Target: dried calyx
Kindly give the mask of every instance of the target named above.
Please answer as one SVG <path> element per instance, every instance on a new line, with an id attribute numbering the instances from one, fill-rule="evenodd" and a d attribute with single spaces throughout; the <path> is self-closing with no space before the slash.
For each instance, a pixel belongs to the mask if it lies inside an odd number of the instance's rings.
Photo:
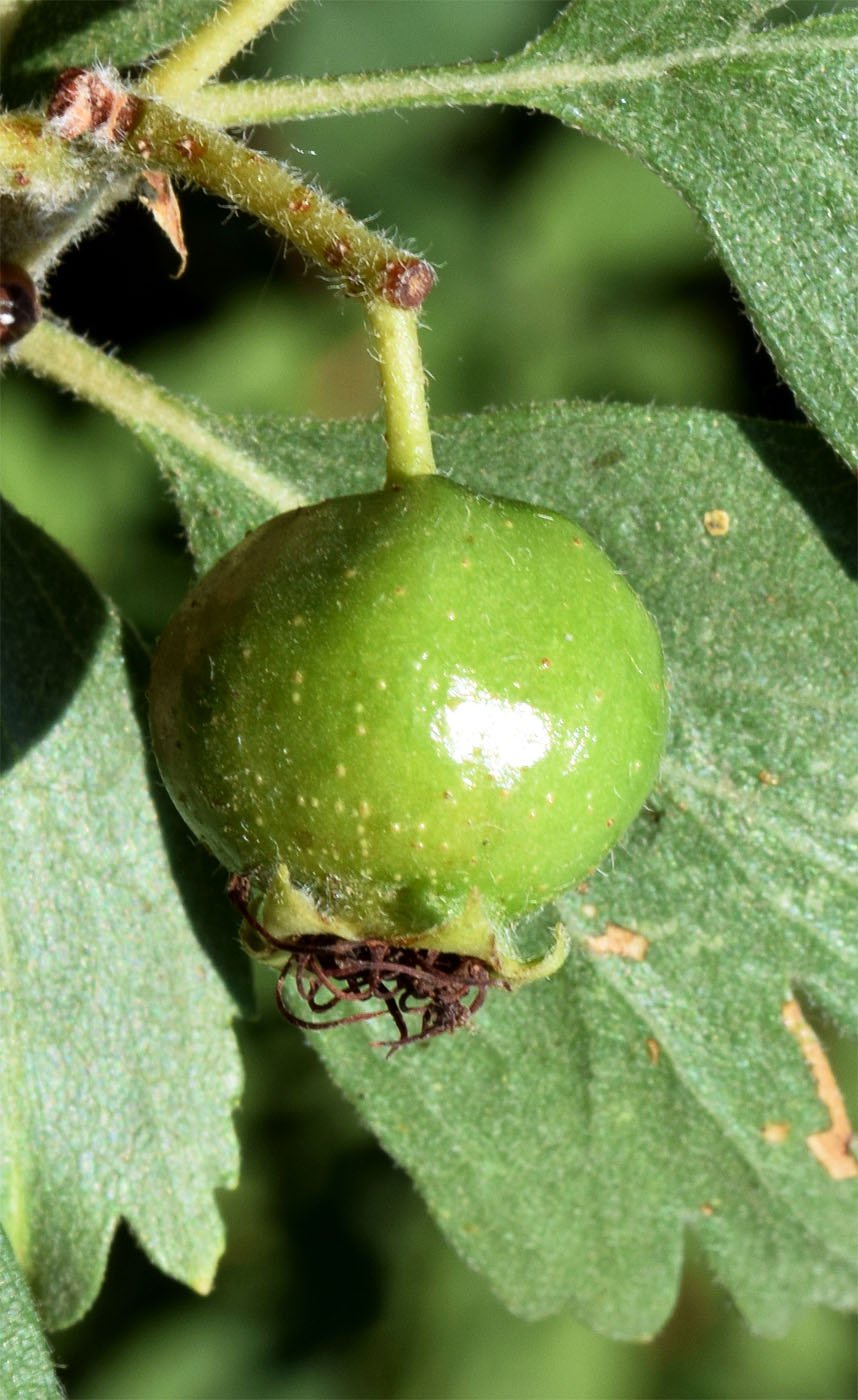
<path id="1" fill-rule="evenodd" d="M 168 790 L 189 824 L 229 870 L 238 872 L 247 950 L 279 970 L 280 1002 L 286 1010 L 289 978 L 317 1024 L 390 1014 L 403 1044 L 467 1023 L 491 986 L 517 987 L 555 972 L 568 952 L 568 935 L 559 923 L 543 955 L 527 958 L 519 944 L 518 924 L 593 870 L 636 815 L 654 780 L 664 741 L 666 713 L 662 655 L 654 624 L 624 579 L 580 528 L 557 512 L 483 495 L 431 474 L 369 495 L 336 498 L 271 520 L 236 546 L 193 591 L 159 642 L 152 670 L 151 705 L 154 747 Z"/>

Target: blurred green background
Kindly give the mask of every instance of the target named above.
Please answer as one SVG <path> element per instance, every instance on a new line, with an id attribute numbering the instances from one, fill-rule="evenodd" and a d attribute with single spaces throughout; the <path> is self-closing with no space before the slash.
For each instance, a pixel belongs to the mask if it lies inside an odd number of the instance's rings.
<path id="1" fill-rule="evenodd" d="M 808 1313 L 786 1339 L 754 1339 L 692 1257 L 675 1317 L 650 1345 L 616 1343 L 594 1335 L 566 1316 L 531 1325 L 510 1317 L 444 1243 L 404 1175 L 391 1164 L 326 1078 L 310 1048 L 272 1012 L 272 981 L 262 976 L 259 1020 L 239 1026 L 248 1086 L 238 1121 L 243 1148 L 242 1186 L 223 1198 L 230 1243 L 212 1298 L 199 1299 L 157 1273 L 124 1232 L 116 1240 L 102 1297 L 83 1323 L 54 1339 L 63 1382 L 72 1397 L 184 1400 L 399 1397 L 405 1400 L 557 1400 L 650 1397 L 818 1400 L 855 1394 L 853 1322 L 822 1309 Z M 423 339 L 434 413 L 473 412 L 488 404 L 575 397 L 693 405 L 780 418 L 799 416 L 689 210 L 647 171 L 613 150 L 518 109 L 372 115 L 282 126 L 253 138 L 317 178 L 357 213 L 389 228 L 440 266 Z M 376 413 L 378 388 L 358 307 L 333 300 L 322 279 L 250 221 L 188 192 L 182 198 L 190 262 L 184 278 L 172 281 L 176 258 L 140 208 L 122 208 L 55 273 L 46 298 L 57 313 L 175 391 L 197 396 L 215 410 L 338 417 Z M 149 456 L 116 424 L 13 372 L 2 386 L 3 486 L 10 499 L 60 539 L 148 637 L 154 638 L 191 578 L 180 526 Z M 324 0 L 298 7 L 236 72 L 310 74 L 486 57 L 515 50 L 561 8 L 550 0 Z"/>

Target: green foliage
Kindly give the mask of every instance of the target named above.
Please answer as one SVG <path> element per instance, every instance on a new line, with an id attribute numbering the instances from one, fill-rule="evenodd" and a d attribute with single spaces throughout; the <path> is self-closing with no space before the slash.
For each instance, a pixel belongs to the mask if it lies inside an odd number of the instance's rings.
<path id="1" fill-rule="evenodd" d="M 675 1300 L 685 1235 L 758 1332 L 779 1333 L 810 1303 L 854 1307 L 854 1180 L 833 1179 L 810 1149 L 831 1123 L 783 1005 L 795 996 L 826 1039 L 833 1027 L 854 1034 L 854 798 L 845 756 L 854 747 L 854 485 L 825 442 L 858 462 L 855 323 L 858 14 L 854 6 L 777 6 L 759 0 L 579 0 L 512 58 L 433 70 L 416 96 L 383 71 L 368 75 L 354 108 L 505 101 L 552 114 L 633 156 L 629 207 L 614 202 L 621 155 L 559 135 L 485 179 L 469 168 L 462 113 L 414 113 L 416 151 L 400 152 L 391 126 L 340 120 L 310 137 L 321 174 L 367 209 L 380 206 L 377 189 L 395 164 L 414 188 L 417 170 L 431 202 L 407 194 L 384 214 L 448 265 L 427 308 L 436 403 L 614 393 L 728 402 L 734 373 L 712 328 L 640 292 L 678 266 L 699 267 L 699 234 L 644 165 L 679 190 L 712 237 L 761 336 L 817 431 L 721 412 L 566 403 L 438 419 L 438 465 L 474 488 L 513 494 L 580 518 L 658 618 L 671 680 L 671 739 L 658 788 L 611 863 L 558 905 L 575 944 L 566 969 L 547 985 L 497 994 L 473 1030 L 385 1060 L 353 1026 L 313 1041 L 328 1070 L 393 1158 L 411 1174 L 445 1236 L 509 1306 L 527 1319 L 566 1309 L 611 1337 L 651 1335 Z M 0 1212 L 44 1322 L 64 1326 L 90 1305 L 120 1218 L 164 1271 L 203 1289 L 210 1283 L 224 1237 L 212 1191 L 236 1179 L 232 1113 L 240 1083 L 230 1020 L 247 1003 L 222 876 L 182 830 L 149 763 L 143 701 L 143 654 L 131 628 L 47 536 L 7 509 L 4 739 L 7 855 L 0 983 Z M 77 390 L 112 410 L 157 458 L 179 509 L 198 571 L 276 510 L 328 495 L 376 488 L 383 478 L 379 424 L 218 413 L 105 362 L 108 388 Z M 249 402 L 327 413 L 363 411 L 362 350 L 309 299 L 260 304 L 237 295 L 219 320 L 143 353 L 159 376 L 227 411 Z M 163 540 L 155 544 L 153 490 L 139 504 L 94 492 L 88 463 L 66 453 L 62 423 L 51 440 L 41 399 L 10 395 L 3 428 L 22 460 L 14 497 L 69 531 L 88 562 L 136 602 L 143 572 L 163 582 Z M 5 33 L 16 16 L 3 91 L 11 102 L 42 93 L 63 63 L 138 64 L 217 7 L 210 0 L 0 6 Z M 0 1253 L 13 1394 L 53 1394 L 33 1313 L 8 1251 Z M 422 1394 L 434 1288 L 419 1292 L 419 1316 L 399 1315 L 402 1394 Z M 497 36 L 481 33 L 470 6 L 467 38 L 484 55 L 549 20 L 549 8 L 502 6 Z M 294 1111 L 304 1083 L 333 1119 L 339 1104 L 297 1057 L 277 1060 L 276 1099 Z M 386 1241 L 397 1293 L 407 1297 L 429 1246 Z M 240 1376 L 258 1342 L 258 1309 L 222 1341 Z M 349 64 L 352 31 L 335 16 L 330 41 L 306 70 Z M 334 1362 L 293 1378 L 295 1393 L 342 1393 Z M 640 962 L 593 943 L 609 924 L 635 932 Z M 436 1263 L 437 1290 L 458 1298 L 464 1276 L 455 1261 Z M 605 316 L 600 288 L 615 263 L 627 296 Z M 303 72 L 302 24 L 284 27 L 286 62 Z M 457 56 L 455 6 L 442 26 L 438 63 Z M 504 1325 L 487 1301 L 474 1323 L 503 1346 Z M 63 443 L 43 489 L 26 473 Z M 553 1323 L 538 1323 L 546 1394 Z M 723 537 L 704 528 L 712 509 L 731 518 Z"/>
<path id="2" fill-rule="evenodd" d="M 21 1271 L 4 1230 L 0 1227 L 0 1395 L 5 1400 L 59 1400 L 60 1394 L 38 1317 Z"/>
<path id="3" fill-rule="evenodd" d="M 229 1022 L 235 1011 L 218 970 L 240 989 L 242 978 L 215 895 L 219 876 L 191 845 L 158 784 L 147 752 L 139 644 L 67 557 L 8 505 L 3 512 L 2 588 L 8 620 L 4 629 L 3 691 L 5 878 L 3 901 L 4 1033 L 0 1054 L 2 1218 L 48 1325 L 65 1327 L 88 1307 L 98 1290 L 116 1221 L 123 1216 L 160 1265 L 197 1288 L 208 1289 L 222 1248 L 222 1228 L 211 1190 L 235 1181 L 238 1157 L 229 1117 L 240 1091 L 240 1073 Z"/>
<path id="4" fill-rule="evenodd" d="M 551 29 L 503 70 L 515 75 L 518 98 L 632 152 L 676 187 L 703 218 L 761 336 L 808 414 L 853 465 L 858 466 L 858 412 L 854 368 L 854 329 L 858 315 L 858 289 L 844 270 L 858 263 L 858 189 L 854 177 L 858 114 L 854 91 L 858 35 L 858 13 L 781 15 L 778 26 L 769 25 L 770 0 L 672 0 L 654 12 L 650 0 L 629 0 L 620 8 L 585 0 L 565 11 Z"/>
<path id="5" fill-rule="evenodd" d="M 828 1125 L 807 1067 L 781 1020 L 781 1004 L 799 987 L 845 1029 L 852 1028 L 855 949 L 847 934 L 851 909 L 850 795 L 841 764 L 850 709 L 851 483 L 818 438 L 807 429 L 645 409 L 558 406 L 439 421 L 440 467 L 479 489 L 517 494 L 576 516 L 617 562 L 659 621 L 670 680 L 672 731 L 661 784 L 613 864 L 563 906 L 577 949 L 563 973 L 544 986 L 493 1000 L 475 1032 L 387 1062 L 370 1047 L 373 1031 L 354 1027 L 322 1040 L 319 1052 L 388 1148 L 415 1175 L 442 1228 L 515 1310 L 534 1317 L 567 1304 L 602 1331 L 628 1337 L 649 1335 L 663 1323 L 675 1299 L 683 1229 L 692 1224 L 713 1266 L 757 1330 L 782 1331 L 799 1307 L 816 1300 L 847 1307 L 854 1298 L 849 1227 L 854 1208 L 850 1184 L 830 1181 L 804 1140 Z M 302 488 L 314 497 L 343 489 L 342 460 L 352 460 L 351 485 L 364 487 L 378 471 L 377 431 L 369 424 L 245 424 L 245 450 L 261 450 L 269 472 L 300 462 Z M 211 520 L 229 498 L 174 446 L 166 448 L 165 468 L 174 480 L 195 485 L 187 523 L 214 555 L 224 552 L 265 509 L 234 506 L 219 516 L 220 542 L 210 536 Z M 592 954 L 586 939 L 608 922 L 635 929 L 651 942 L 642 964 Z M 702 518 L 711 507 L 728 511 L 732 528 L 723 540 L 707 535 Z M 774 1146 L 761 1135 L 766 1123 L 789 1121 L 788 1141 Z"/>
<path id="6" fill-rule="evenodd" d="M 101 61 L 122 68 L 141 63 L 177 41 L 217 9 L 220 0 L 58 0 L 24 0 L 4 62 L 4 94 L 11 103 L 24 103 L 49 91 L 58 72 L 69 66 L 88 66 Z"/>

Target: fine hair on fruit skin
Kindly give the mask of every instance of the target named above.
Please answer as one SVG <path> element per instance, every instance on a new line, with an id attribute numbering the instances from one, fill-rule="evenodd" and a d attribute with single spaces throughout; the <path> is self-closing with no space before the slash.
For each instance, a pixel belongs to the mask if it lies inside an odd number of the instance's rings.
<path id="1" fill-rule="evenodd" d="M 260 901 L 247 905 L 274 940 L 316 935 L 378 940 L 480 958 L 511 984 L 553 970 L 557 958 L 540 970 L 516 957 L 514 924 L 575 884 L 602 859 L 638 811 L 654 779 L 664 740 L 665 698 L 662 655 L 654 625 L 627 583 L 584 531 L 564 516 L 520 502 L 482 495 L 434 474 L 362 496 L 336 497 L 270 520 L 238 544 L 193 590 L 157 645 L 150 694 L 154 747 L 167 787 L 188 823 L 229 870 L 249 877 Z M 269 947 L 255 952 L 281 966 L 284 950 Z"/>

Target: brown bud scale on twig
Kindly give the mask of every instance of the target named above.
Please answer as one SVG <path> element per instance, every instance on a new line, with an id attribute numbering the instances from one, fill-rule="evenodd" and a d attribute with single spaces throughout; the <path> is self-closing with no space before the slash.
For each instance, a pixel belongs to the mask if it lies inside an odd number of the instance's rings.
<path id="1" fill-rule="evenodd" d="M 435 273 L 430 264 L 423 260 L 415 258 L 410 260 L 404 259 L 389 263 L 384 270 L 384 276 L 381 290 L 385 300 L 391 305 L 404 309 L 417 309 L 435 284 Z"/>
<path id="2" fill-rule="evenodd" d="M 141 101 L 124 90 L 113 73 L 101 68 L 88 69 L 72 67 L 59 74 L 47 111 L 47 116 L 57 135 L 64 139 L 75 139 L 83 135 L 91 135 L 108 144 L 116 144 L 126 136 L 133 127 L 142 108 Z"/>

